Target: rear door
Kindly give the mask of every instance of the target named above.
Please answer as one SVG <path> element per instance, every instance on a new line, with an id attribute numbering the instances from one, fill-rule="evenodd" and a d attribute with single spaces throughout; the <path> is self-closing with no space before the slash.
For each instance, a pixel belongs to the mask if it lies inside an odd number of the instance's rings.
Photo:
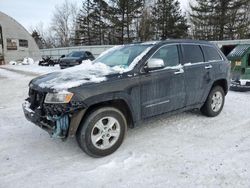
<path id="1" fill-rule="evenodd" d="M 179 53 L 179 47 L 176 45 L 166 45 L 157 50 L 155 54 L 150 58 L 155 58 L 164 60 L 165 68 L 155 71 L 143 72 L 140 77 L 140 93 L 142 118 L 144 118 L 175 110 L 184 107 L 185 97 L 184 72 L 180 64 Z"/>
<path id="2" fill-rule="evenodd" d="M 205 92 L 204 90 L 204 94 L 205 98 L 203 99 L 204 101 L 209 92 L 213 83 L 216 79 L 221 77 L 221 66 L 224 66 L 224 61 L 223 57 L 219 53 L 217 48 L 213 46 L 204 45 L 202 46 L 201 46 L 204 53 L 205 61 L 205 69 L 207 77 L 208 78 L 210 82 L 209 83 L 208 82 L 209 86 Z"/>
<path id="3" fill-rule="evenodd" d="M 209 75 L 207 72 L 210 68 L 209 64 L 206 64 L 204 55 L 200 45 L 192 44 L 183 44 L 182 47 L 183 61 L 184 65 L 185 77 L 186 102 L 186 106 L 188 106 L 202 103 L 203 96 L 205 91 L 209 84 L 211 79 Z"/>

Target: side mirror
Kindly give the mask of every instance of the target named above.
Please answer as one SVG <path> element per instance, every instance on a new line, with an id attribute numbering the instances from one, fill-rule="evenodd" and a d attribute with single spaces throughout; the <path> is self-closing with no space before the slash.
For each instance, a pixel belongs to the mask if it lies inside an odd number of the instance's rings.
<path id="1" fill-rule="evenodd" d="M 66 56 L 64 55 L 63 55 L 59 58 L 64 58 Z"/>
<path id="2" fill-rule="evenodd" d="M 143 68 L 147 71 L 156 70 L 161 69 L 165 67 L 164 61 L 161 59 L 156 58 L 152 58 L 150 59 L 149 59 L 145 67 Z"/>

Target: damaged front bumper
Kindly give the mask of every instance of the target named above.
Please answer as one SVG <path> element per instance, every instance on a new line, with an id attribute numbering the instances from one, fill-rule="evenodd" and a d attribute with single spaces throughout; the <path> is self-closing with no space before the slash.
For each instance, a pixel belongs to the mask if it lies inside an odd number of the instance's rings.
<path id="1" fill-rule="evenodd" d="M 22 106 L 24 114 L 27 120 L 33 123 L 49 133 L 52 137 L 56 138 L 60 138 L 65 139 L 63 138 L 71 137 L 75 135 L 78 127 L 85 112 L 85 109 L 80 109 L 76 111 L 73 112 L 75 113 L 67 113 L 60 116 L 42 116 L 39 110 L 39 109 L 35 111 L 30 108 L 30 103 L 27 101 L 25 101 Z"/>
<path id="2" fill-rule="evenodd" d="M 47 119 L 43 117 L 39 115 L 40 114 L 34 111 L 30 108 L 30 103 L 26 101 L 22 104 L 23 111 L 26 118 L 28 120 L 35 124 L 46 131 L 51 135 L 53 134 L 53 125 L 49 122 L 45 120 Z"/>

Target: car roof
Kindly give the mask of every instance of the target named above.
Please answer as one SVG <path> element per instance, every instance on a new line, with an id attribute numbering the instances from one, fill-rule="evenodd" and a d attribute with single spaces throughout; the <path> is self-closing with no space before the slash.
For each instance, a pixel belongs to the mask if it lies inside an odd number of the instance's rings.
<path id="1" fill-rule="evenodd" d="M 207 44 L 211 45 L 212 43 L 207 41 L 199 40 L 185 39 L 168 39 L 170 40 L 166 40 L 159 42 L 161 43 L 165 43 L 163 44 L 168 43 L 189 43 L 202 44 L 206 44 L 207 46 Z"/>
<path id="2" fill-rule="evenodd" d="M 150 44 L 153 45 L 159 45 L 170 44 L 174 43 L 183 44 L 181 43 L 185 44 L 183 43 L 187 44 L 186 43 L 194 44 L 207 45 L 212 45 L 210 46 L 214 45 L 214 44 L 208 41 L 200 40 L 184 39 L 166 39 L 168 40 L 154 41 L 150 41 L 144 42 L 132 43 L 135 44 L 150 45 Z"/>

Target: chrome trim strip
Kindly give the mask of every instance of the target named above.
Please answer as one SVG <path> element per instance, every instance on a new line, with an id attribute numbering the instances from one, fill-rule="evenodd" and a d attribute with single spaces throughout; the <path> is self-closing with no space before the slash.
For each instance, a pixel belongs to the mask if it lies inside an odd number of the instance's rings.
<path id="1" fill-rule="evenodd" d="M 196 63 L 186 63 L 182 66 L 187 67 L 198 65 L 204 65 L 212 63 L 210 62 L 198 62 Z"/>
<path id="2" fill-rule="evenodd" d="M 147 105 L 146 108 L 152 107 L 163 104 L 168 103 L 171 101 L 169 100 L 165 100 L 167 101 L 163 101 L 158 103 Z"/>

